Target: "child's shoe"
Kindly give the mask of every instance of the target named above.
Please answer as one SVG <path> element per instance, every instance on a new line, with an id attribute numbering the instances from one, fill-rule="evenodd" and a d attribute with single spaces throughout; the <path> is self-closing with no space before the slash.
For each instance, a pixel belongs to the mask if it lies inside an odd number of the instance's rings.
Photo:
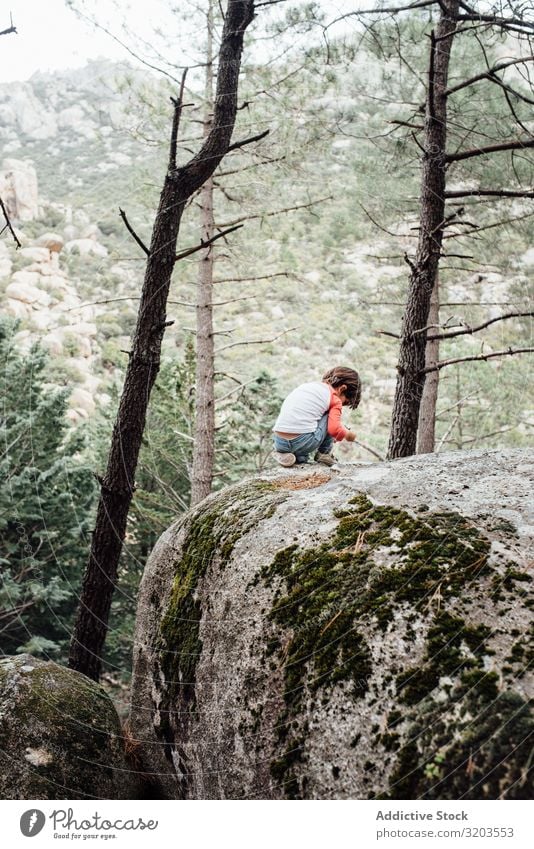
<path id="1" fill-rule="evenodd" d="M 290 467 L 294 465 L 296 461 L 295 453 L 287 452 L 281 452 L 273 451 L 273 455 L 277 462 L 281 465 L 285 467 Z"/>
<path id="2" fill-rule="evenodd" d="M 335 457 L 331 454 L 326 454 L 317 452 L 314 456 L 314 460 L 319 463 L 329 466 L 333 466 L 337 461 Z"/>

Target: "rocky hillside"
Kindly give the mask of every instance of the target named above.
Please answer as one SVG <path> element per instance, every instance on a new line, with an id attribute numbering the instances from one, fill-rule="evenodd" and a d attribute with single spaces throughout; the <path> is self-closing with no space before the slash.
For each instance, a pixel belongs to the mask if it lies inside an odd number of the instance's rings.
<path id="1" fill-rule="evenodd" d="M 145 770 L 157 776 L 158 791 L 164 798 L 421 799 L 533 799 L 528 776 L 533 694 L 532 571 L 534 454 L 519 450 L 446 454 L 371 465 L 347 465 L 340 471 L 309 469 L 276 472 L 245 482 L 211 497 L 167 530 L 151 553 L 140 589 L 134 651 L 131 722 Z"/>
<path id="2" fill-rule="evenodd" d="M 260 120 L 271 128 L 269 148 L 274 164 L 226 178 L 224 195 L 217 198 L 217 219 L 222 223 L 252 216 L 218 253 L 216 332 L 226 343 L 217 360 L 222 396 L 236 386 L 227 373 L 246 382 L 265 369 L 278 379 L 282 392 L 302 379 L 314 379 L 328 366 L 341 362 L 357 366 L 363 376 L 363 404 L 353 423 L 363 440 L 383 453 L 387 440 L 397 352 L 395 339 L 379 334 L 399 330 L 407 277 L 403 253 L 413 249 L 413 216 L 400 216 L 404 195 L 417 195 L 418 173 L 399 169 L 393 156 L 384 157 L 359 137 L 377 132 L 392 115 L 364 98 L 356 63 L 338 81 L 344 95 L 316 90 L 310 96 L 310 119 L 290 119 L 272 107 L 264 116 L 240 112 L 238 134 L 247 136 Z M 98 405 L 124 369 L 143 273 L 143 255 L 120 221 L 119 207 L 124 208 L 140 236 L 148 241 L 167 150 L 169 88 L 151 75 L 104 61 L 67 73 L 37 74 L 27 82 L 0 86 L 0 188 L 23 247 L 17 251 L 6 231 L 0 243 L 0 304 L 20 321 L 17 339 L 22 346 L 39 337 L 51 352 L 50 381 L 73 388 L 72 421 L 91 415 L 90 393 Z M 510 445 L 526 443 L 531 428 L 534 401 L 523 375 L 524 359 L 491 360 L 446 376 L 442 384 L 443 413 L 437 430 L 446 447 L 507 441 Z M 484 246 L 484 269 L 443 276 L 444 324 L 447 328 L 489 320 L 510 309 L 524 310 L 529 301 L 534 265 L 528 232 L 517 227 L 503 245 L 490 239 Z M 193 327 L 195 258 L 177 267 L 170 296 L 169 317 L 175 323 L 166 333 L 164 351 L 171 356 L 181 355 Z M 474 355 L 528 342 L 532 331 L 528 318 L 492 325 L 483 338 L 466 335 L 446 345 L 444 356 Z M 180 240 L 184 247 L 198 241 L 196 212 L 191 208 Z M 194 123 L 185 126 L 182 156 L 187 157 L 199 128 Z M 511 204 L 510 216 L 525 216 L 525 200 Z M 373 209 L 378 228 L 361 208 Z M 272 214 L 294 206 L 301 207 L 285 214 Z"/>

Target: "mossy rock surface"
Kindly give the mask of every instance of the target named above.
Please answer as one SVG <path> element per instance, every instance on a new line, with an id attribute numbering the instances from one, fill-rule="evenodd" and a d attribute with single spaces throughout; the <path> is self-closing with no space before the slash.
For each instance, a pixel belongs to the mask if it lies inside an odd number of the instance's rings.
<path id="1" fill-rule="evenodd" d="M 136 786 L 131 779 L 125 758 L 120 722 L 112 702 L 102 687 L 85 676 L 50 661 L 44 661 L 25 654 L 0 659 L 0 799 L 122 799 L 135 798 Z"/>
<path id="2" fill-rule="evenodd" d="M 270 473 L 212 495 L 163 534 L 149 559 L 139 597 L 130 726 L 140 746 L 144 770 L 156 774 L 163 798 L 430 799 L 532 799 L 528 770 L 534 724 L 529 702 L 533 697 L 532 560 L 534 453 L 515 450 L 423 456 L 383 464 L 349 465 L 330 471 L 316 465 Z"/>

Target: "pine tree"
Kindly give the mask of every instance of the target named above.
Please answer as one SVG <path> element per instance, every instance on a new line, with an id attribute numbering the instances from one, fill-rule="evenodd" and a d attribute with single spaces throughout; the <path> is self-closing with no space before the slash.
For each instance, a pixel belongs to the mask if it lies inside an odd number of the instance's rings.
<path id="1" fill-rule="evenodd" d="M 68 389 L 51 390 L 46 380 L 47 353 L 36 343 L 25 357 L 19 353 L 12 340 L 20 322 L 4 318 L 0 322 L 0 393 L 3 399 L 0 415 L 1 452 L 0 457 L 0 547 L 1 554 L 0 615 L 0 646 L 6 655 L 19 651 L 59 655 L 66 649 L 77 598 L 96 496 L 96 485 L 85 457 L 85 434 L 83 428 L 71 429 L 66 416 Z"/>

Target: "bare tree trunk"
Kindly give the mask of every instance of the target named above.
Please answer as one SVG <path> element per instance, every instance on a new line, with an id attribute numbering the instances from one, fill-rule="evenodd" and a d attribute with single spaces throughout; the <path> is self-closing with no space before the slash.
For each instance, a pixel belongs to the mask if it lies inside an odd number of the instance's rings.
<path id="1" fill-rule="evenodd" d="M 436 410 L 439 382 L 439 369 L 427 374 L 422 395 L 419 417 L 417 449 L 417 454 L 431 453 L 435 451 L 435 432 Z M 436 276 L 432 293 L 428 318 L 428 326 L 432 329 L 431 338 L 427 339 L 425 355 L 425 368 L 435 366 L 439 359 L 439 339 L 437 338 L 439 330 L 439 272 Z"/>
<path id="2" fill-rule="evenodd" d="M 106 472 L 103 479 L 90 555 L 83 581 L 77 616 L 70 647 L 69 666 L 95 679 L 99 679 L 109 614 L 126 527 L 129 508 L 135 487 L 134 480 L 150 395 L 159 369 L 161 346 L 166 323 L 166 306 L 171 278 L 176 259 L 176 247 L 181 218 L 187 201 L 213 173 L 229 147 L 236 117 L 238 81 L 244 33 L 254 14 L 254 0 L 228 0 L 220 49 L 213 126 L 200 151 L 183 167 L 176 167 L 176 139 L 182 102 L 176 102 L 168 168 L 153 229 L 136 326 L 117 417 L 114 427 Z"/>
<path id="3" fill-rule="evenodd" d="M 426 105 L 418 246 L 415 261 L 410 263 L 412 270 L 406 308 L 404 313 L 397 370 L 398 374 L 392 417 L 392 424 L 388 449 L 388 459 L 415 454 L 419 411 L 425 377 L 423 371 L 425 364 L 426 331 L 422 330 L 427 325 L 431 296 L 440 256 L 444 224 L 447 111 L 447 99 L 446 94 L 450 53 L 456 27 L 455 17 L 458 11 L 458 0 L 442 0 L 440 18 L 436 32 L 431 34 L 429 77 Z"/>
<path id="4" fill-rule="evenodd" d="M 209 246 L 202 254 L 199 264 L 199 278 L 197 288 L 196 317 L 196 379 L 194 441 L 191 480 L 191 505 L 194 505 L 210 494 L 213 480 L 215 420 L 213 310 L 213 280 L 214 258 L 213 246 Z M 211 129 L 213 100 L 213 2 L 210 0 L 207 15 L 207 48 L 206 61 L 204 137 L 208 136 Z M 204 242 L 214 237 L 214 182 L 211 176 L 203 186 L 200 198 L 201 238 Z"/>

